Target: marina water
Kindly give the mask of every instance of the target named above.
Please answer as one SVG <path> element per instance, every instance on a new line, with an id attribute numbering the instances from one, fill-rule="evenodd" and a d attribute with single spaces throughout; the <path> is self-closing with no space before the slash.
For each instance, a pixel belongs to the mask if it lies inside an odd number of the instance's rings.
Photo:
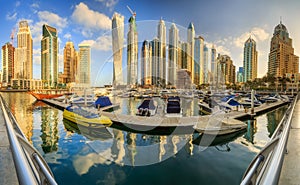
<path id="1" fill-rule="evenodd" d="M 1 93 L 8 104 L 19 123 L 20 127 L 28 139 L 46 160 L 52 171 L 58 184 L 150 184 L 162 185 L 169 184 L 239 184 L 248 165 L 255 156 L 269 140 L 276 127 L 286 110 L 286 106 L 257 117 L 253 120 L 244 120 L 248 125 L 246 132 L 214 138 L 213 142 L 206 143 L 204 138 L 197 134 L 163 135 L 132 133 L 114 128 L 102 129 L 90 129 L 79 127 L 73 123 L 63 120 L 62 111 L 37 101 L 27 93 Z M 134 114 L 141 100 L 124 98 L 125 99 L 112 98 L 112 101 L 121 102 L 121 109 L 117 111 L 126 114 Z M 183 100 L 184 116 L 199 115 L 198 100 Z"/>

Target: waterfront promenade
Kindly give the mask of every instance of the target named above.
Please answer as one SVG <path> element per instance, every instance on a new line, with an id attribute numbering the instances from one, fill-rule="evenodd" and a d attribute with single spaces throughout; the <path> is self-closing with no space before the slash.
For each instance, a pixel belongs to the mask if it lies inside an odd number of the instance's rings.
<path id="1" fill-rule="evenodd" d="M 0 183 L 1 185 L 4 184 L 12 185 L 19 184 L 18 181 L 14 163 L 12 154 L 6 128 L 6 123 L 3 116 L 3 111 L 0 105 Z"/>
<path id="2" fill-rule="evenodd" d="M 288 185 L 286 184 L 293 185 L 299 185 L 300 183 L 300 174 L 299 176 L 300 168 L 300 101 L 298 101 L 296 105 L 294 110 L 293 115 L 290 131 L 288 140 L 287 149 L 288 153 L 286 154 L 285 154 L 281 173 L 279 183 L 281 185 Z"/>

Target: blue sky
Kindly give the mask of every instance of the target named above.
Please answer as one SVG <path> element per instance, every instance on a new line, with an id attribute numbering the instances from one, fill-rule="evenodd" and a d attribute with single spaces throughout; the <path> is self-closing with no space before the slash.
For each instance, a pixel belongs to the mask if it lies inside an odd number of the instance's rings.
<path id="1" fill-rule="evenodd" d="M 77 50 L 79 44 L 86 41 L 92 45 L 92 85 L 101 85 L 110 83 L 112 74 L 111 52 L 111 36 L 110 32 L 111 24 L 111 17 L 115 11 L 125 16 L 125 25 L 131 13 L 126 8 L 127 4 L 138 14 L 136 16 L 139 34 L 138 39 L 141 43 L 144 39 L 152 40 L 156 34 L 158 21 L 161 17 L 167 22 L 167 34 L 169 27 L 168 23 L 175 22 L 180 28 L 180 36 L 181 40 L 185 40 L 187 32 L 183 29 L 188 26 L 189 22 L 193 22 L 195 26 L 196 34 L 203 36 L 208 45 L 215 45 L 218 53 L 227 54 L 233 59 L 234 64 L 238 67 L 242 66 L 243 56 L 243 44 L 251 33 L 257 43 L 258 57 L 258 76 L 261 77 L 266 74 L 270 41 L 274 28 L 279 22 L 281 17 L 289 32 L 292 39 L 296 54 L 300 56 L 300 25 L 297 20 L 300 16 L 300 2 L 296 0 L 283 1 L 281 0 L 274 0 L 270 1 L 264 0 L 193 0 L 164 0 L 144 0 L 140 1 L 136 0 L 91 0 L 87 1 L 69 0 L 54 0 L 32 1 L 23 0 L 17 1 L 10 1 L 0 0 L 0 23 L 1 27 L 0 40 L 1 46 L 10 41 L 10 34 L 14 27 L 18 30 L 18 22 L 25 19 L 29 21 L 33 38 L 34 56 L 34 78 L 40 78 L 40 44 L 42 29 L 42 25 L 46 23 L 58 29 L 59 43 L 59 61 L 60 71 L 63 71 L 63 48 L 67 40 L 73 41 Z M 126 52 L 123 59 L 123 64 L 126 65 Z M 125 30 L 125 39 L 127 34 Z M 16 38 L 14 44 L 16 47 Z"/>

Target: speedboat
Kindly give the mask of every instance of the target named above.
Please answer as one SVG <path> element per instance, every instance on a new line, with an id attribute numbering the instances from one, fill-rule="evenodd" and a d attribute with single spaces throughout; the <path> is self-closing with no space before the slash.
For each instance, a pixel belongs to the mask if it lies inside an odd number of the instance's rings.
<path id="1" fill-rule="evenodd" d="M 229 95 L 231 96 L 227 96 L 221 99 L 222 100 L 218 103 L 221 109 L 227 112 L 231 111 L 238 110 L 238 108 L 242 106 L 239 102 L 235 100 L 235 95 Z"/>
<path id="2" fill-rule="evenodd" d="M 95 99 L 94 101 L 95 96 L 92 94 L 84 96 L 73 95 L 70 99 L 69 102 L 73 104 L 82 105 L 91 105 L 95 103 Z"/>
<path id="3" fill-rule="evenodd" d="M 213 110 L 218 110 L 219 108 L 219 106 L 217 102 L 210 97 L 205 96 L 204 98 L 199 100 L 198 107 L 199 105 L 199 111 L 204 114 L 208 115 L 212 113 L 213 112 L 215 111 Z"/>
<path id="4" fill-rule="evenodd" d="M 168 97 L 167 101 L 167 105 L 165 111 L 165 116 L 168 117 L 182 117 L 182 109 L 180 103 L 180 98 L 177 96 L 173 96 L 175 97 Z"/>
<path id="5" fill-rule="evenodd" d="M 98 114 L 88 110 L 88 109 L 81 107 L 77 105 L 71 105 L 66 108 L 63 113 L 63 118 L 73 122 L 79 124 L 83 126 L 89 127 L 93 126 L 93 127 L 97 126 L 102 127 L 105 125 L 105 126 L 109 126 L 113 123 L 112 122 L 108 117 L 104 116 L 99 116 Z"/>
<path id="6" fill-rule="evenodd" d="M 157 110 L 157 106 L 155 104 L 157 103 L 151 98 L 145 98 L 141 104 L 137 109 L 137 114 L 135 115 L 142 116 L 153 116 L 155 115 Z"/>
<path id="7" fill-rule="evenodd" d="M 181 95 L 182 98 L 191 99 L 195 98 L 194 97 L 194 96 L 193 92 L 183 92 Z"/>
<path id="8" fill-rule="evenodd" d="M 245 107 L 251 107 L 251 97 L 247 96 L 249 97 L 245 97 L 240 100 L 239 103 Z M 253 99 L 254 107 L 258 107 L 258 106 L 262 105 L 262 102 L 258 100 L 256 96 L 254 96 L 254 101 Z"/>

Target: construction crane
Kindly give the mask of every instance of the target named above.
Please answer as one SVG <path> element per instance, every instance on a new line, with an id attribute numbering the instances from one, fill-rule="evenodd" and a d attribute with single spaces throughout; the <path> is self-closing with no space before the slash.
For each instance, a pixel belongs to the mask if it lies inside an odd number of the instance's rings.
<path id="1" fill-rule="evenodd" d="M 15 32 L 15 28 L 13 28 L 10 36 L 12 47 L 14 43 L 13 44 Z"/>
<path id="2" fill-rule="evenodd" d="M 127 5 L 128 10 L 129 10 L 133 17 L 136 17 L 136 12 L 133 12 L 129 6 Z"/>

